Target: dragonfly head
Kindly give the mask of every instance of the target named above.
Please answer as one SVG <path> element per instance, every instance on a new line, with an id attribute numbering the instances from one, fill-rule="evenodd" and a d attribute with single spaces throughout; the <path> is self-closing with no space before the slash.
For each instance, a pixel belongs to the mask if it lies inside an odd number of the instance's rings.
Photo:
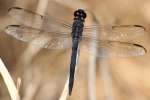
<path id="1" fill-rule="evenodd" d="M 85 18 L 86 18 L 86 14 L 84 10 L 83 9 L 79 9 L 74 12 L 74 16 L 75 18 L 73 19 L 77 20 L 80 20 L 84 22 Z"/>

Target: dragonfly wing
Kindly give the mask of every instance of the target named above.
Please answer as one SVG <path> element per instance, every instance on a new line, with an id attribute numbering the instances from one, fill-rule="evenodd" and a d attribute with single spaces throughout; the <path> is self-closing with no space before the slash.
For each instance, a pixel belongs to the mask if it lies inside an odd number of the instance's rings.
<path id="1" fill-rule="evenodd" d="M 33 40 L 33 44 L 34 44 L 40 47 L 51 49 L 62 49 L 71 48 L 72 43 L 71 38 L 71 36 L 70 35 L 65 33 L 63 34 L 62 34 L 55 32 L 50 32 L 52 33 L 45 32 L 41 30 L 38 30 L 34 28 L 21 25 L 10 25 L 6 27 L 5 32 L 10 35 L 19 40 L 26 42 L 32 42 Z"/>
<path id="2" fill-rule="evenodd" d="M 72 29 L 72 24 L 66 22 L 66 21 L 55 18 L 51 16 L 46 16 L 42 19 L 44 19 L 42 26 L 42 29 L 48 32 L 55 31 L 62 32 L 66 32 L 66 34 L 70 34 Z"/>
<path id="3" fill-rule="evenodd" d="M 87 53 L 93 53 L 95 50 L 97 57 L 124 57 L 135 56 L 144 55 L 146 53 L 146 49 L 142 46 L 137 44 L 124 42 L 117 41 L 113 41 L 105 40 L 107 41 L 102 40 L 100 41 L 99 39 L 99 41 L 92 39 L 83 37 L 81 44 L 81 47 L 84 48 L 85 51 L 87 51 Z"/>
<path id="4" fill-rule="evenodd" d="M 97 35 L 99 36 L 95 36 L 100 38 L 98 39 L 111 40 L 123 40 L 121 39 L 125 40 L 134 38 L 141 35 L 145 33 L 145 28 L 143 26 L 137 25 L 123 25 L 113 26 L 105 25 L 107 26 L 102 26 L 94 25 L 96 26 L 85 27 L 84 30 L 85 33 L 83 33 L 89 35 L 93 37 L 93 32 L 97 32 Z"/>
<path id="5" fill-rule="evenodd" d="M 42 30 L 49 32 L 50 30 L 50 32 L 53 31 L 63 31 L 67 32 L 68 30 L 70 33 L 71 28 L 71 24 L 70 24 L 66 22 L 50 16 L 44 16 L 26 9 L 18 7 L 13 7 L 8 10 L 9 15 L 11 15 L 13 17 L 22 24 L 28 26 L 36 28 L 41 28 L 39 29 L 43 28 Z"/>
<path id="6" fill-rule="evenodd" d="M 17 39 L 22 41 L 27 42 L 32 40 L 40 35 L 40 30 L 35 29 L 30 27 L 28 27 L 21 25 L 10 25 L 5 28 L 5 32 L 9 35 L 12 36 Z"/>
<path id="7" fill-rule="evenodd" d="M 37 22 L 35 22 L 34 27 L 36 27 L 40 26 L 43 21 L 43 16 L 39 14 L 33 12 L 19 7 L 11 7 L 10 9 L 9 7 L 8 13 L 9 15 L 18 21 L 18 22 L 27 26 L 33 26 L 33 22 L 35 21 Z M 36 20 L 35 19 L 36 17 Z"/>
<path id="8" fill-rule="evenodd" d="M 70 49 L 72 46 L 72 39 L 70 35 L 68 35 L 64 34 L 60 36 L 52 35 L 50 36 L 52 37 L 45 47 L 45 48 L 52 49 Z"/>

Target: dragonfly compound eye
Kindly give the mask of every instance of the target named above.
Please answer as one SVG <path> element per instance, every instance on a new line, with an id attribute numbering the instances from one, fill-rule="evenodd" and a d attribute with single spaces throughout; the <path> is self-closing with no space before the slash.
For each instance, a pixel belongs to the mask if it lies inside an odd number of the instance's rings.
<path id="1" fill-rule="evenodd" d="M 75 11 L 74 14 L 75 18 L 78 18 L 84 20 L 86 18 L 86 14 L 84 10 L 80 9 L 79 9 Z"/>

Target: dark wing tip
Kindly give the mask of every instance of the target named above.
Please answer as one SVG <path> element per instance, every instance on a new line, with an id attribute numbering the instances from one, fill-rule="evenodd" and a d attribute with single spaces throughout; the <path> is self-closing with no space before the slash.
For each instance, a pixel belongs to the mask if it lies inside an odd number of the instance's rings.
<path id="1" fill-rule="evenodd" d="M 128 26 L 138 27 L 144 29 L 145 32 L 146 28 L 144 26 L 140 25 L 114 25 L 116 26 L 112 26 L 112 28 L 123 27 L 130 27 Z"/>
<path id="2" fill-rule="evenodd" d="M 144 49 L 145 53 L 147 53 L 147 51 L 145 47 L 141 45 L 137 44 L 132 44 L 139 47 L 140 47 Z"/>
<path id="3" fill-rule="evenodd" d="M 35 12 L 32 12 L 32 11 L 19 7 L 15 6 L 10 8 L 9 7 L 8 12 L 9 12 L 14 9 L 18 10 L 22 10 L 27 11 L 31 13 L 35 14 L 41 17 L 41 18 L 45 17 Z"/>
<path id="4" fill-rule="evenodd" d="M 11 27 L 20 27 L 22 25 L 9 25 L 5 27 L 7 28 L 6 29 L 10 28 Z"/>
<path id="5" fill-rule="evenodd" d="M 146 29 L 144 26 L 140 25 L 134 25 L 135 27 L 139 27 L 144 29 L 145 31 Z"/>
<path id="6" fill-rule="evenodd" d="M 14 28 L 18 28 L 22 26 L 20 25 L 9 25 L 5 27 L 4 30 L 7 34 L 7 30 Z"/>
<path id="7" fill-rule="evenodd" d="M 9 12 L 13 9 L 22 9 L 24 8 L 16 7 L 12 7 L 8 9 L 8 13 Z"/>

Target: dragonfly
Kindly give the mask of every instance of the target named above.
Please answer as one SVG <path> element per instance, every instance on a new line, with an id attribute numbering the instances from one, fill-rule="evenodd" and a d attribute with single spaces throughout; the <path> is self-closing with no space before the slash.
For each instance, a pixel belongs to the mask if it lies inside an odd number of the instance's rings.
<path id="1" fill-rule="evenodd" d="M 74 13 L 74 19 L 72 22 L 61 20 L 55 17 L 43 15 L 37 13 L 24 8 L 16 7 L 11 7 L 7 12 L 19 22 L 22 24 L 17 24 L 9 25 L 5 28 L 5 32 L 9 35 L 10 35 L 17 39 L 25 42 L 29 42 L 43 35 L 50 38 L 47 43 L 43 45 L 43 43 L 39 41 L 35 42 L 35 45 L 37 45 L 44 48 L 51 49 L 66 49 L 71 48 L 72 51 L 71 56 L 70 65 L 69 82 L 68 86 L 69 90 L 69 95 L 71 95 L 74 83 L 74 79 L 75 69 L 77 62 L 77 56 L 79 51 L 79 47 L 84 47 L 84 50 L 86 50 L 90 53 L 94 53 L 93 52 L 91 48 L 95 48 L 97 49 L 97 53 L 96 57 L 126 57 L 143 55 L 146 53 L 146 49 L 141 45 L 134 43 L 124 42 L 120 40 L 124 39 L 133 38 L 133 37 L 141 35 L 145 32 L 145 28 L 143 26 L 139 25 L 113 25 L 115 26 L 107 25 L 95 25 L 85 26 L 85 20 L 87 16 L 87 13 L 82 9 L 77 9 Z M 95 31 L 99 33 L 99 36 L 93 36 L 93 32 L 95 32 Z M 96 45 L 90 45 L 93 40 Z M 33 22 L 37 24 L 33 25 Z"/>

